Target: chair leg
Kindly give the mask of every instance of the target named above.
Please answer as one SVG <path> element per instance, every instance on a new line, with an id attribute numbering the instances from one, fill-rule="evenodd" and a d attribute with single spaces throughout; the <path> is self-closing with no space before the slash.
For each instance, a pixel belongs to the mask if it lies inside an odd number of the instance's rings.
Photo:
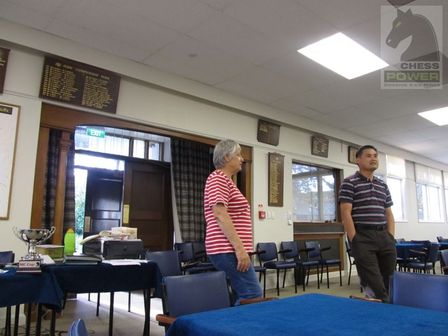
<path id="1" fill-rule="evenodd" d="M 282 288 L 286 287 L 285 286 L 285 282 L 287 269 L 284 270 L 283 283 Z"/>
<path id="2" fill-rule="evenodd" d="M 261 272 L 264 274 L 263 275 L 263 296 L 265 299 L 266 295 L 265 297 L 266 287 L 266 271 Z M 261 277 L 261 273 L 260 274 L 260 279 Z"/>
<path id="3" fill-rule="evenodd" d="M 328 264 L 326 264 L 326 268 L 327 282 L 327 288 L 329 288 L 329 271 Z"/>
<path id="4" fill-rule="evenodd" d="M 297 269 L 295 266 L 294 271 L 294 278 L 295 292 L 297 295 L 297 284 L 296 277 Z"/>
<path id="5" fill-rule="evenodd" d="M 348 283 L 348 287 L 350 285 L 351 275 L 352 267 L 352 263 L 349 261 L 350 266 L 349 267 Z"/>
<path id="6" fill-rule="evenodd" d="M 128 294 L 128 312 L 131 312 L 131 291 L 129 291 Z"/>
<path id="7" fill-rule="evenodd" d="M 96 316 L 99 316 L 100 298 L 100 292 L 98 292 L 97 295 L 97 303 L 96 312 Z"/>
<path id="8" fill-rule="evenodd" d="M 319 278 L 321 270 L 320 272 L 320 265 L 317 265 L 317 281 L 318 289 L 320 289 L 320 278 Z"/>
<path id="9" fill-rule="evenodd" d="M 280 292 L 279 287 L 279 275 L 280 271 L 281 270 L 277 269 L 277 295 L 278 297 Z"/>
<path id="10" fill-rule="evenodd" d="M 342 266 L 340 262 L 339 264 L 339 268 L 340 282 L 340 286 L 342 286 Z"/>

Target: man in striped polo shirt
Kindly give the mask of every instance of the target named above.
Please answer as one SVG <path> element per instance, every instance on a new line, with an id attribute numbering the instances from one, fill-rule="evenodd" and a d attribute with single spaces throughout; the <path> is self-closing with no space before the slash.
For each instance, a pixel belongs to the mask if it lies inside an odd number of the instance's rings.
<path id="1" fill-rule="evenodd" d="M 396 253 L 394 236 L 395 228 L 395 223 L 391 208 L 393 204 L 387 184 L 380 179 L 374 176 L 374 172 L 378 167 L 378 158 L 376 148 L 370 145 L 365 145 L 356 152 L 356 160 L 359 170 L 355 174 L 344 179 L 340 189 L 339 199 L 342 221 L 348 238 L 351 244 L 351 250 L 356 263 L 357 271 L 364 289 L 367 296 L 376 298 L 388 302 L 388 298 L 389 278 L 394 272 L 396 263 Z"/>

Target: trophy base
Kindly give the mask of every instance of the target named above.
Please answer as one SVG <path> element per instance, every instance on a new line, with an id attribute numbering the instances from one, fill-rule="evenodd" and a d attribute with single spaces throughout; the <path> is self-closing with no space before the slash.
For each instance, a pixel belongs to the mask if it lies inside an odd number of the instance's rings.
<path id="1" fill-rule="evenodd" d="M 20 273 L 41 273 L 41 260 L 23 260 L 25 259 L 18 261 L 18 265 L 17 272 Z"/>

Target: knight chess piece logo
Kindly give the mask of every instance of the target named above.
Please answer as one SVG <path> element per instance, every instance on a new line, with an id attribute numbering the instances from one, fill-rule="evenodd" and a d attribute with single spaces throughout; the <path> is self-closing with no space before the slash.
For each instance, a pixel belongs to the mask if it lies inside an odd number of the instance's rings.
<path id="1" fill-rule="evenodd" d="M 381 57 L 392 66 L 382 70 L 382 89 L 441 89 L 444 83 L 443 66 L 445 57 L 442 52 L 443 14 L 443 6 L 382 6 L 381 11 Z"/>

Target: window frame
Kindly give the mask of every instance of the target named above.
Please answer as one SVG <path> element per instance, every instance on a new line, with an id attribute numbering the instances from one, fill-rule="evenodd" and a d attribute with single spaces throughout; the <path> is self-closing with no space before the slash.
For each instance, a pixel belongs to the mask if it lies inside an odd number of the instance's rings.
<path id="1" fill-rule="evenodd" d="M 318 174 L 313 174 L 313 172 L 303 173 L 304 175 L 307 174 L 311 177 L 315 176 L 318 178 L 317 185 L 317 189 L 319 210 L 319 220 L 299 220 L 296 216 L 293 209 L 292 213 L 294 223 L 306 224 L 307 223 L 317 224 L 333 222 L 337 222 L 339 218 L 339 211 L 337 197 L 339 188 L 340 180 L 340 171 L 339 169 L 327 166 L 319 165 L 312 163 L 293 160 L 291 168 L 293 168 L 294 165 L 301 165 L 315 168 L 325 170 L 332 173 L 334 181 L 334 209 L 335 209 L 333 218 L 329 220 L 324 219 L 324 209 L 323 182 L 323 177 L 331 174 L 322 173 Z M 295 199 L 294 194 L 294 177 L 291 169 L 292 179 L 292 192 L 293 208 L 294 210 Z"/>
<path id="2" fill-rule="evenodd" d="M 444 207 L 443 202 L 444 198 L 443 191 L 443 186 L 420 182 L 416 182 L 416 188 L 417 210 L 417 219 L 419 223 L 444 223 L 445 221 L 445 215 L 443 209 Z M 426 196 L 425 198 L 426 208 L 428 209 L 432 208 L 430 206 L 431 202 L 428 195 L 429 195 L 427 188 L 436 188 L 438 191 L 438 197 L 440 213 L 441 218 L 439 219 L 426 218 L 420 219 L 419 213 L 419 206 L 418 208 L 419 200 L 419 192 L 417 191 L 418 185 L 420 185 L 426 188 L 426 193 L 425 191 Z"/>

